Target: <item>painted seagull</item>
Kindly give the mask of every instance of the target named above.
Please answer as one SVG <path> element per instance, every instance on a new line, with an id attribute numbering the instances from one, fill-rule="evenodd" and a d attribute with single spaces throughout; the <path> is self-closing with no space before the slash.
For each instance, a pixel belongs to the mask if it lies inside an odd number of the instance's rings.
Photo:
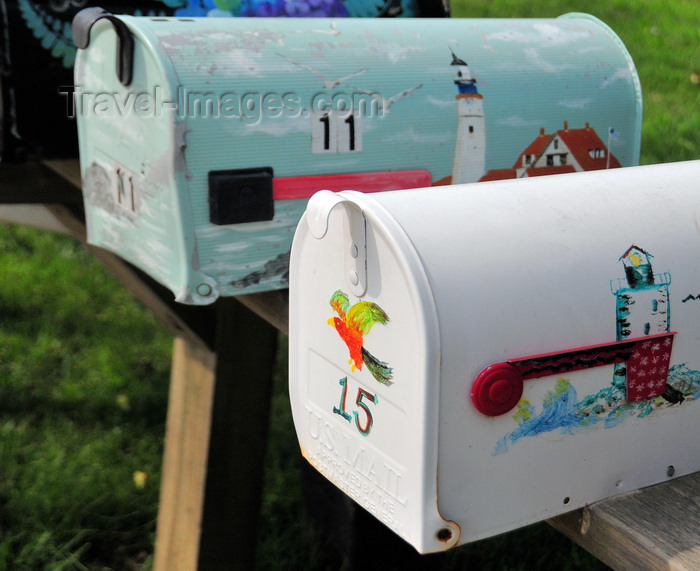
<path id="1" fill-rule="evenodd" d="M 351 306 L 347 294 L 338 289 L 331 297 L 330 304 L 334 309 L 339 317 L 331 317 L 327 322 L 334 327 L 348 348 L 350 356 L 349 362 L 353 371 L 362 369 L 363 364 L 367 364 L 367 368 L 375 379 L 382 384 L 389 385 L 394 384 L 391 380 L 393 369 L 372 355 L 365 349 L 363 338 L 371 329 L 377 323 L 384 325 L 388 322 L 389 318 L 382 308 L 375 303 L 366 301 L 360 301 Z"/>
<path id="2" fill-rule="evenodd" d="M 325 89 L 330 90 L 350 79 L 366 72 L 368 68 L 363 68 L 346 76 L 336 79 L 329 79 L 316 69 L 308 65 L 296 61 L 283 54 L 278 53 L 278 55 L 295 65 L 310 72 L 319 78 L 322 82 Z"/>
<path id="3" fill-rule="evenodd" d="M 374 98 L 378 101 L 380 107 L 385 113 L 389 113 L 390 107 L 400 99 L 408 95 L 423 86 L 422 83 L 402 91 L 388 98 L 385 98 L 375 91 L 366 90 L 361 88 L 353 88 Z"/>
<path id="4" fill-rule="evenodd" d="M 304 33 L 325 34 L 335 36 L 339 36 L 341 32 L 337 29 L 336 24 L 334 21 L 329 24 L 329 30 L 320 29 L 306 30 L 303 29 L 299 30 L 294 30 L 293 33 Z"/>

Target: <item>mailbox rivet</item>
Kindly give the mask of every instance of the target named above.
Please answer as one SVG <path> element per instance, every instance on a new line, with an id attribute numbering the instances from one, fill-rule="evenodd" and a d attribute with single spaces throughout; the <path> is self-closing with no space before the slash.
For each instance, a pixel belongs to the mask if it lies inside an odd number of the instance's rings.
<path id="1" fill-rule="evenodd" d="M 359 250 L 356 244 L 353 243 L 350 248 L 350 254 L 352 258 L 357 258 L 359 254 Z"/>
<path id="2" fill-rule="evenodd" d="M 669 477 L 673 477 L 675 473 L 675 467 L 671 465 L 672 466 L 668 466 L 667 471 L 667 476 Z"/>
<path id="3" fill-rule="evenodd" d="M 210 285 L 206 284 L 199 284 L 196 290 L 198 294 L 204 297 L 209 297 L 212 293 L 212 289 Z"/>
<path id="4" fill-rule="evenodd" d="M 359 281 L 359 276 L 356 271 L 351 271 L 349 275 L 349 279 L 352 285 L 354 286 L 358 285 Z"/>
<path id="5" fill-rule="evenodd" d="M 452 530 L 446 527 L 438 530 L 436 534 L 438 541 L 445 543 L 449 542 L 452 538 L 453 534 Z"/>

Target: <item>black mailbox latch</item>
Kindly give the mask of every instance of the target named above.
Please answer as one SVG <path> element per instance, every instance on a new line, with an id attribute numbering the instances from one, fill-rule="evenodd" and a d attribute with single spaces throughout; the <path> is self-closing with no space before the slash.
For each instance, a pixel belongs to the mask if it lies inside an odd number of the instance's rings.
<path id="1" fill-rule="evenodd" d="M 215 171 L 210 171 L 208 175 L 210 216 L 210 222 L 217 225 L 224 225 L 273 220 L 274 214 L 273 185 L 273 170 L 270 166 L 257 168 Z"/>

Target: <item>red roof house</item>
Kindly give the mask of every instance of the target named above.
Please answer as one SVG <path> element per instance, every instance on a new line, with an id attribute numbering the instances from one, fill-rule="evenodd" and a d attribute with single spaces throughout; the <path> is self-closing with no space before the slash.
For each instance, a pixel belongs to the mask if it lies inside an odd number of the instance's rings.
<path id="1" fill-rule="evenodd" d="M 568 123 L 564 121 L 564 128 L 553 134 L 546 134 L 542 127 L 539 136 L 521 153 L 511 169 L 495 169 L 487 172 L 479 181 L 497 180 L 596 170 L 621 167 L 619 161 L 608 150 L 607 146 L 588 123 L 581 129 L 568 129 Z"/>

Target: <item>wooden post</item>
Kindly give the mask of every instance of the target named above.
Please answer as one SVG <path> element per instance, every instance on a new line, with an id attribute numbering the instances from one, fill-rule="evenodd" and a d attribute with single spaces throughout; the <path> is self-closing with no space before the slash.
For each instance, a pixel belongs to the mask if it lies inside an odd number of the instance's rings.
<path id="1" fill-rule="evenodd" d="M 155 571 L 210 571 L 253 568 L 254 564 L 263 482 L 273 370 L 277 339 L 277 330 L 233 298 L 222 298 L 216 302 L 216 335 L 215 352 L 182 339 L 176 340 L 170 394 L 154 567 Z"/>
<path id="2" fill-rule="evenodd" d="M 272 374 L 277 344 L 277 330 L 234 298 L 221 298 L 217 303 L 216 351 L 217 355 L 216 376 L 212 413 L 198 570 L 211 571 L 254 568 L 255 554 L 264 476 L 264 464 L 267 442 L 272 382 Z"/>
<path id="3" fill-rule="evenodd" d="M 215 354 L 203 347 L 182 338 L 175 338 L 166 428 L 166 434 L 155 552 L 154 571 L 195 570 L 197 564 L 207 459 L 207 445 L 210 433 L 210 419 L 214 390 Z"/>

